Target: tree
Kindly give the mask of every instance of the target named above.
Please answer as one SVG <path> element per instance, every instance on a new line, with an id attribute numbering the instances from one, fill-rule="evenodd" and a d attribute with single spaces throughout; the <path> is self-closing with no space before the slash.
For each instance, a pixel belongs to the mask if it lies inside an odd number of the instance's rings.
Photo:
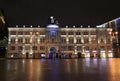
<path id="1" fill-rule="evenodd" d="M 3 40 L 0 40 L 0 57 L 5 57 L 7 46 L 7 44 L 8 42 L 6 37 L 5 36 Z"/>

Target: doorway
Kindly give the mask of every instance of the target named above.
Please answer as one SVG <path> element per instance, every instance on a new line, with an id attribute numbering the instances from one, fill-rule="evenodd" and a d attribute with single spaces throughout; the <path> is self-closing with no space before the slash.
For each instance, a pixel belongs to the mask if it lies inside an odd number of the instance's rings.
<path id="1" fill-rule="evenodd" d="M 50 59 L 54 58 L 58 58 L 58 54 L 56 48 L 55 47 L 51 47 L 49 51 L 51 51 L 49 53 L 49 57 Z"/>
<path id="2" fill-rule="evenodd" d="M 28 59 L 29 53 L 26 53 L 26 59 Z"/>

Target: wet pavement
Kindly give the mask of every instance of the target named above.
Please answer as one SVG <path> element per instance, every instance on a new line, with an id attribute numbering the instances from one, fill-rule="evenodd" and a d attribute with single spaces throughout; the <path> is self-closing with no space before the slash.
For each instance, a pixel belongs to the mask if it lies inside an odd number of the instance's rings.
<path id="1" fill-rule="evenodd" d="M 0 81 L 120 81 L 120 58 L 116 58 L 102 59 L 91 59 L 85 58 L 87 59 L 51 59 L 53 60 L 47 59 L 0 59 Z"/>

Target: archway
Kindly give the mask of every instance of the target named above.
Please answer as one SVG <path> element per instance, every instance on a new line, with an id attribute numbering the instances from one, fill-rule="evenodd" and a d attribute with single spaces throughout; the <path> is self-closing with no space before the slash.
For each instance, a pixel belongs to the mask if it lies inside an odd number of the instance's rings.
<path id="1" fill-rule="evenodd" d="M 49 53 L 49 57 L 50 59 L 54 58 L 58 58 L 58 54 L 56 48 L 55 47 L 51 47 L 49 51 L 51 51 Z"/>

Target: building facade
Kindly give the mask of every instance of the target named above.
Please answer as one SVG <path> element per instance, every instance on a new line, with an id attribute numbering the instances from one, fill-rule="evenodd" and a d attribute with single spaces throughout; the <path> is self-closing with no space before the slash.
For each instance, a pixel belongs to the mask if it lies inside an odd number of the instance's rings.
<path id="1" fill-rule="evenodd" d="M 114 57 L 120 57 L 120 17 L 119 17 L 117 18 L 116 18 L 107 22 L 102 24 L 102 26 L 106 27 L 107 28 L 112 28 L 112 30 L 110 34 L 112 37 L 113 35 L 112 43 L 113 49 Z M 114 39 L 115 38 L 117 39 Z"/>
<path id="2" fill-rule="evenodd" d="M 24 27 L 17 27 L 19 26 L 13 27 L 9 27 L 8 30 L 9 31 L 8 40 L 7 58 L 43 58 L 41 57 L 48 58 L 54 58 L 59 57 L 64 58 L 65 55 L 69 55 L 73 58 L 80 57 L 99 57 L 104 58 L 111 57 L 115 56 L 113 55 L 112 40 L 113 36 L 110 35 L 112 28 L 98 27 L 89 27 L 91 26 L 85 27 L 74 27 L 76 26 L 71 27 L 65 26 L 67 27 L 61 27 L 58 25 L 54 23 L 52 23 L 53 21 L 51 20 L 51 24 L 50 24 L 45 27 L 39 27 L 41 26 L 35 27 L 31 27 L 33 26 L 28 27 L 22 26 Z"/>

